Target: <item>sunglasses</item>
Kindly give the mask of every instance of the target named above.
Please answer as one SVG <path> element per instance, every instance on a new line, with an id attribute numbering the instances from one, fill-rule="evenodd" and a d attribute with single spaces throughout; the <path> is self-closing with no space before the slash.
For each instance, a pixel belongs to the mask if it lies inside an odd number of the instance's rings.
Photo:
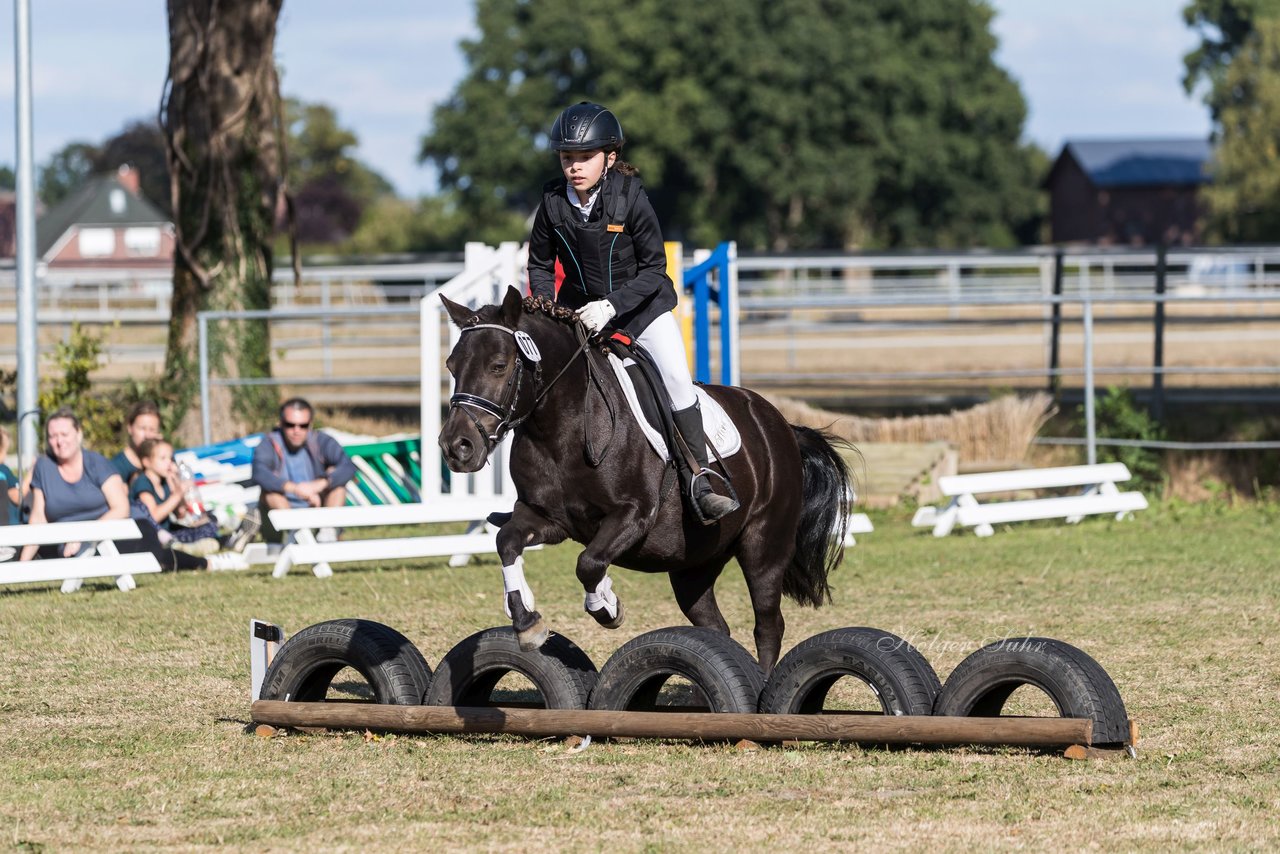
<path id="1" fill-rule="evenodd" d="M 282 421 L 282 426 L 286 429 L 305 429 L 309 428 L 311 423 L 310 421 L 302 423 L 294 423 L 286 421 Z"/>

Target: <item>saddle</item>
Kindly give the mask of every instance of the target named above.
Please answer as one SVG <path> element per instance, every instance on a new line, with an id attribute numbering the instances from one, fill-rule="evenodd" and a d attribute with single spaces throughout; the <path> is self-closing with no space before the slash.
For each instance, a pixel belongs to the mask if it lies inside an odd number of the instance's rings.
<path id="1" fill-rule="evenodd" d="M 630 409 L 653 450 L 665 462 L 672 462 L 671 449 L 678 447 L 675 441 L 675 427 L 672 420 L 670 398 L 654 364 L 642 345 L 618 333 L 606 340 L 607 357 Z M 709 461 L 723 460 L 742 450 L 741 434 L 721 405 L 700 386 L 694 385 L 702 415 Z"/>

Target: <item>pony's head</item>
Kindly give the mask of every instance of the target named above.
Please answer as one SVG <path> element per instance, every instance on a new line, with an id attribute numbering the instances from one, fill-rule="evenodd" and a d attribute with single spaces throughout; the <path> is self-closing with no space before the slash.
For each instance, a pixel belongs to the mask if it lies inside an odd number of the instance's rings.
<path id="1" fill-rule="evenodd" d="M 475 472 L 484 465 L 493 449 L 519 418 L 521 406 L 529 407 L 535 393 L 540 367 L 540 354 L 528 335 L 517 330 L 523 309 L 521 293 L 510 287 L 499 306 L 486 306 L 475 311 L 441 296 L 449 316 L 462 334 L 445 364 L 455 382 L 455 392 L 450 401 L 450 409 L 439 435 L 439 444 L 449 468 L 456 472 Z"/>

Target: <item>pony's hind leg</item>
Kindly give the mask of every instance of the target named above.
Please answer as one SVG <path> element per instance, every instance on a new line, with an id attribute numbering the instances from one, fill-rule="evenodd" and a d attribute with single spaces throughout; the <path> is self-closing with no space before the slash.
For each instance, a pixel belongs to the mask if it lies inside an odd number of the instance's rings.
<path id="1" fill-rule="evenodd" d="M 527 651 L 538 649 L 547 639 L 550 630 L 535 607 L 533 593 L 524 576 L 522 553 L 528 546 L 562 541 L 566 536 L 558 527 L 522 503 L 517 502 L 510 519 L 506 520 L 496 536 L 497 550 L 503 565 L 504 611 L 510 617 L 521 649 Z"/>
<path id="2" fill-rule="evenodd" d="M 728 560 L 721 559 L 702 566 L 670 573 L 669 577 L 671 586 L 677 602 L 682 611 L 694 626 L 713 629 L 729 635 L 730 629 L 719 608 L 715 597 L 714 586 Z"/>
<path id="3" fill-rule="evenodd" d="M 785 627 L 781 606 L 784 574 L 789 563 L 794 546 L 782 533 L 770 537 L 759 536 L 745 537 L 737 555 L 748 588 L 755 619 L 754 638 L 759 664 L 767 678 L 779 658 Z"/>

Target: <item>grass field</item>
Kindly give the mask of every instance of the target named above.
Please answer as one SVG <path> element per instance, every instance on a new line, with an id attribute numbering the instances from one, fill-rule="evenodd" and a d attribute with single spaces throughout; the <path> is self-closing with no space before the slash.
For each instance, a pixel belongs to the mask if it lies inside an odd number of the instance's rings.
<path id="1" fill-rule="evenodd" d="M 558 740 L 295 734 L 267 739 L 248 735 L 247 620 L 265 617 L 292 629 L 335 617 L 359 616 L 386 622 L 414 640 L 433 665 L 458 639 L 501 622 L 499 570 L 493 560 L 454 570 L 440 562 L 341 569 L 326 582 L 299 571 L 276 581 L 266 572 L 143 576 L 128 595 L 98 581 L 67 597 L 50 584 L 0 589 L 0 843 L 16 850 L 128 850 L 218 847 L 246 850 L 596 850 L 645 851 L 886 849 L 1167 850 L 1171 848 L 1274 849 L 1280 841 L 1280 754 L 1280 614 L 1275 561 L 1280 507 L 1164 506 L 1124 523 L 1094 519 L 1077 526 L 1029 523 L 982 541 L 968 534 L 937 540 L 908 526 L 904 512 L 880 516 L 834 577 L 835 604 L 817 611 L 789 607 L 786 647 L 827 628 L 865 624 L 895 631 L 914 641 L 944 678 L 966 653 L 999 637 L 1031 634 L 1062 638 L 1087 650 L 1110 672 L 1143 732 L 1137 760 L 1079 762 L 1013 749 L 884 750 L 830 744 L 742 751 L 731 746 L 647 741 L 605 742 L 573 754 Z M 559 547 L 528 555 L 529 576 L 546 617 L 601 664 L 627 637 L 682 621 L 663 578 L 614 572 L 630 623 L 607 633 L 582 613 L 571 548 Z M 721 583 L 720 599 L 738 638 L 750 638 L 749 610 L 742 578 L 732 569 Z"/>

